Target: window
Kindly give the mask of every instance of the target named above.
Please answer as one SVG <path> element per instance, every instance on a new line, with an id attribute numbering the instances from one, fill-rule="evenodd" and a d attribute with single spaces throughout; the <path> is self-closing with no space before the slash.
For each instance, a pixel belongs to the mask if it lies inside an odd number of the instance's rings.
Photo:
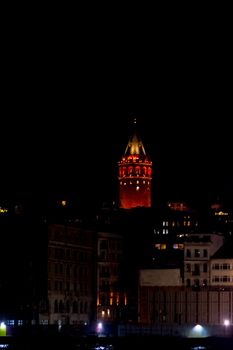
<path id="1" fill-rule="evenodd" d="M 215 265 L 214 263 L 212 269 L 215 270 L 219 270 L 220 268 L 219 264 L 216 263 Z"/>
<path id="2" fill-rule="evenodd" d="M 224 281 L 222 282 L 230 282 L 230 277 L 228 276 L 223 276 L 222 280 Z"/>
<path id="3" fill-rule="evenodd" d="M 83 302 L 81 300 L 80 305 L 80 314 L 83 314 Z"/>
<path id="4" fill-rule="evenodd" d="M 70 305 L 69 301 L 66 301 L 66 312 L 69 313 L 70 311 Z"/>
<path id="5" fill-rule="evenodd" d="M 85 301 L 84 306 L 84 313 L 87 313 L 88 311 L 88 305 L 87 301 Z"/>
<path id="6" fill-rule="evenodd" d="M 200 250 L 199 249 L 195 249 L 194 254 L 195 257 L 200 257 Z"/>
<path id="7" fill-rule="evenodd" d="M 226 263 L 223 263 L 222 268 L 223 270 L 227 270 L 230 269 L 230 265 Z"/>
<path id="8" fill-rule="evenodd" d="M 205 262 L 205 264 L 203 264 L 203 272 L 207 272 L 208 270 L 208 266 Z"/>
<path id="9" fill-rule="evenodd" d="M 107 240 L 101 240 L 100 243 L 100 249 L 107 249 Z"/>
<path id="10" fill-rule="evenodd" d="M 220 280 L 219 276 L 214 276 L 212 280 L 212 282 L 219 282 Z"/>
<path id="11" fill-rule="evenodd" d="M 73 311 L 72 309 L 73 313 L 78 313 L 78 305 L 77 301 L 74 301 L 73 304 Z"/>
<path id="12" fill-rule="evenodd" d="M 70 267 L 71 266 L 67 265 L 66 270 L 66 275 L 68 279 L 70 276 Z"/>
<path id="13" fill-rule="evenodd" d="M 195 287 L 199 287 L 200 286 L 200 282 L 199 279 L 195 279 L 194 281 L 194 285 Z"/>
<path id="14" fill-rule="evenodd" d="M 58 302 L 59 301 L 55 300 L 54 305 L 54 313 L 58 313 Z"/>
<path id="15" fill-rule="evenodd" d="M 200 265 L 198 264 L 194 264 L 194 270 L 193 275 L 200 275 Z"/>
<path id="16" fill-rule="evenodd" d="M 59 305 L 59 313 L 63 313 L 64 311 L 64 304 L 62 300 L 60 300 Z"/>

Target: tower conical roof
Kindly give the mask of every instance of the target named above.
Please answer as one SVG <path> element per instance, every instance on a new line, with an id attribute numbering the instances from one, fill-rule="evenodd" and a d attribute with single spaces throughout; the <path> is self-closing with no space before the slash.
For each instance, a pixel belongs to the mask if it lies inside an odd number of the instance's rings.
<path id="1" fill-rule="evenodd" d="M 125 155 L 141 155 L 146 156 L 146 153 L 142 142 L 137 132 L 136 127 L 136 118 L 134 118 L 134 122 L 133 123 L 134 125 L 132 135 L 131 135 L 126 148 L 125 151 Z"/>

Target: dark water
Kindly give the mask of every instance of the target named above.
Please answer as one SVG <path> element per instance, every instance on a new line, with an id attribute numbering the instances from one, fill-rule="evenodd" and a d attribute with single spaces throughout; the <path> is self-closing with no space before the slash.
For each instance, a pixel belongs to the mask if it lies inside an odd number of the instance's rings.
<path id="1" fill-rule="evenodd" d="M 69 336 L 46 336 L 38 337 L 35 336 L 31 337 L 16 337 L 0 339 L 0 349 L 16 350 L 36 350 L 40 349 L 57 350 L 94 350 L 94 349 L 103 350 L 109 346 L 108 349 L 113 350 L 122 350 L 126 349 L 133 350 L 165 350 L 169 349 L 180 350 L 233 350 L 233 338 L 212 338 L 212 337 L 200 339 L 196 339 L 172 337 L 144 337 L 140 336 L 136 337 L 128 337 L 102 338 L 77 338 Z M 101 349 L 100 346 L 104 347 Z"/>

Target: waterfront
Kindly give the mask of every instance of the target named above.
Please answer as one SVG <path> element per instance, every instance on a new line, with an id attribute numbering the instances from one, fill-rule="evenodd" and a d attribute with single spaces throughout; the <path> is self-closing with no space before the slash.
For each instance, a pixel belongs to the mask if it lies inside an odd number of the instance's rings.
<path id="1" fill-rule="evenodd" d="M 49 350 L 104 350 L 122 350 L 126 349 L 139 350 L 164 350 L 162 349 L 176 350 L 233 350 L 233 337 L 229 338 L 210 337 L 206 338 L 191 338 L 169 337 L 160 337 L 156 336 L 146 337 L 140 336 L 118 337 L 103 338 L 87 337 L 76 337 L 68 336 L 54 335 L 48 337 L 44 336 L 12 337 L 0 339 L 0 349 L 17 350 L 40 350 L 45 348 Z"/>

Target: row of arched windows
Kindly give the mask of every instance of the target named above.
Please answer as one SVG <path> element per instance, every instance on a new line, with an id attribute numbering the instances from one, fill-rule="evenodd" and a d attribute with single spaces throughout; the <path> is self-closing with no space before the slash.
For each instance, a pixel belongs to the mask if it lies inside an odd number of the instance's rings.
<path id="1" fill-rule="evenodd" d="M 66 274 L 67 279 L 68 278 L 72 277 L 77 278 L 77 277 L 86 279 L 88 275 L 88 268 L 86 265 L 76 266 L 78 265 L 70 266 L 72 265 L 67 265 L 60 263 L 55 263 L 49 262 L 49 272 L 53 272 L 54 270 L 55 275 L 62 275 Z"/>
<path id="2" fill-rule="evenodd" d="M 86 301 L 79 301 L 81 302 L 75 301 L 71 302 L 68 300 L 65 302 L 61 300 L 60 301 L 56 300 L 54 302 L 54 313 L 73 313 L 86 314 L 88 311 L 88 302 Z"/>
<path id="3" fill-rule="evenodd" d="M 120 167 L 119 170 L 119 175 L 120 177 L 129 176 L 135 176 L 139 175 L 144 176 L 151 176 L 151 172 L 152 172 L 150 167 L 143 166 L 143 167 L 138 166 L 132 167 L 134 166 L 130 166 L 126 167 Z"/>
<path id="4" fill-rule="evenodd" d="M 192 280 L 188 279 L 186 281 L 186 286 L 189 287 L 193 286 L 194 287 L 206 287 L 207 285 L 207 279 L 203 279 L 202 284 L 201 281 L 198 279 L 196 279 L 192 281 L 194 283 L 192 284 L 191 285 L 191 281 Z"/>

